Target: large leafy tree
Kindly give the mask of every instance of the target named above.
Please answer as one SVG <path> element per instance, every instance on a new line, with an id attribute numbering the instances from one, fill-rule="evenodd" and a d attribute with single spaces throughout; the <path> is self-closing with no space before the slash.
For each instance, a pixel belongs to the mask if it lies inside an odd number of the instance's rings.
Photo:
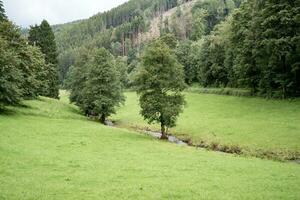
<path id="1" fill-rule="evenodd" d="M 175 126 L 177 117 L 183 109 L 184 102 L 184 98 L 181 93 L 185 87 L 183 66 L 178 63 L 173 52 L 169 49 L 167 45 L 159 40 L 157 40 L 149 45 L 144 52 L 141 63 L 141 68 L 136 77 L 137 92 L 140 96 L 141 115 L 150 123 L 154 123 L 155 122 L 160 123 L 161 127 L 162 139 L 167 139 L 167 128 Z"/>
<path id="2" fill-rule="evenodd" d="M 43 95 L 46 96 L 54 98 L 58 98 L 59 94 L 59 86 L 58 65 L 58 61 L 57 56 L 58 58 L 57 50 L 54 33 L 53 32 L 51 27 L 47 21 L 43 20 L 40 26 L 34 25 L 36 26 L 32 26 L 29 32 L 29 36 L 28 38 L 31 44 L 40 47 L 41 51 L 44 53 L 46 62 L 47 64 L 47 80 L 45 80 L 48 84 L 49 87 Z"/>
<path id="3" fill-rule="evenodd" d="M 20 29 L 11 22 L 5 18 L 5 20 L 0 20 L 0 107 L 17 104 L 24 98 L 35 98 L 40 94 L 42 86 L 43 75 L 45 67 L 46 66 L 44 56 L 38 48 L 28 45 L 26 40 L 21 37 Z"/>
<path id="4" fill-rule="evenodd" d="M 84 48 L 81 48 L 77 53 L 77 54 L 74 65 L 70 67 L 67 78 L 65 82 L 65 87 L 71 91 L 70 96 L 70 101 L 81 107 L 83 106 L 83 100 L 84 98 L 83 91 L 86 84 L 87 78 L 88 64 L 91 58 L 91 54 L 89 50 Z M 88 111 L 85 113 L 88 114 Z"/>
<path id="5" fill-rule="evenodd" d="M 19 60 L 17 55 L 9 46 L 8 42 L 1 37 L 0 38 L 0 109 L 4 107 L 6 105 L 11 105 L 16 104 L 21 100 L 22 94 L 22 85 L 20 81 L 21 79 L 22 81 L 22 71 L 17 67 Z"/>
<path id="6" fill-rule="evenodd" d="M 122 85 L 120 81 L 120 77 L 118 71 L 116 70 L 114 58 L 108 51 L 102 48 L 95 51 L 91 61 L 89 63 L 87 72 L 85 85 L 83 89 L 83 101 L 81 107 L 88 115 L 98 116 L 101 122 L 104 123 L 107 117 L 116 112 L 116 107 L 120 105 L 125 99 L 122 90 Z"/>
<path id="7" fill-rule="evenodd" d="M 48 75 L 46 71 L 47 67 L 44 56 L 41 52 L 39 48 L 29 45 L 25 45 L 27 46 L 23 46 L 20 50 L 20 66 L 22 70 L 23 74 L 22 78 L 23 82 L 23 94 L 24 98 L 35 98 L 39 95 L 40 95 L 44 94 L 49 87 L 48 86 L 46 81 L 47 75 Z"/>

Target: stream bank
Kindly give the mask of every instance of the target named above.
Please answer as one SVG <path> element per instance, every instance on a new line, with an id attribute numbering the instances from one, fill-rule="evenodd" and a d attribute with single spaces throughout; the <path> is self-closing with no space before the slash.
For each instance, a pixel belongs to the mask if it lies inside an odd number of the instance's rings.
<path id="1" fill-rule="evenodd" d="M 256 157 L 262 159 L 273 160 L 283 162 L 288 162 L 293 163 L 300 164 L 300 154 L 297 152 L 283 152 L 279 151 L 277 152 L 265 150 L 260 149 L 255 151 L 251 151 L 245 148 L 242 148 L 236 145 L 224 145 L 214 142 L 210 143 L 206 143 L 203 141 L 200 142 L 200 144 L 195 144 L 190 140 L 182 140 L 171 134 L 168 134 L 168 142 L 173 143 L 177 145 L 184 146 L 189 146 L 194 147 L 198 149 L 203 149 L 213 151 L 220 152 L 228 154 L 239 155 L 250 157 Z M 142 134 L 150 136 L 157 139 L 160 139 L 162 134 L 157 131 L 153 131 L 148 128 L 146 129 L 142 129 L 138 127 L 133 127 L 129 128 L 123 127 L 119 127 L 112 121 L 106 119 L 105 125 L 110 127 L 119 128 L 123 128 L 141 133 Z"/>

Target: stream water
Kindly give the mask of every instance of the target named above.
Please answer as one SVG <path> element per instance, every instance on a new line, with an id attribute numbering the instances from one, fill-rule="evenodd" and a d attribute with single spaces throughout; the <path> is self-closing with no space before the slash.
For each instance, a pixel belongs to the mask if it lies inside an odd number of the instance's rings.
<path id="1" fill-rule="evenodd" d="M 188 144 L 180 140 L 174 136 L 168 136 L 168 141 L 172 143 L 174 143 L 180 145 L 187 146 Z M 151 136 L 155 138 L 160 139 L 162 134 L 159 132 L 147 131 L 143 131 L 145 134 Z"/>
<path id="2" fill-rule="evenodd" d="M 178 145 L 187 146 L 189 145 L 185 142 L 179 139 L 174 136 L 168 136 L 168 140 L 169 142 L 177 144 Z M 155 138 L 160 139 L 162 134 L 159 132 L 149 131 L 148 129 L 148 131 L 140 129 L 138 131 Z M 116 127 L 112 121 L 108 120 L 106 120 L 105 123 L 106 126 L 112 127 Z"/>

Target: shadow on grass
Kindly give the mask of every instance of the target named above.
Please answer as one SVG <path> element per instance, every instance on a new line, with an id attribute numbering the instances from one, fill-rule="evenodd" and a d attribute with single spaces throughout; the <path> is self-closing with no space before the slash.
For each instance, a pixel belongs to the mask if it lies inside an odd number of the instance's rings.
<path id="1" fill-rule="evenodd" d="M 17 113 L 13 110 L 6 108 L 0 108 L 0 115 L 6 116 L 10 116 L 15 114 Z"/>
<path id="2" fill-rule="evenodd" d="M 15 108 L 28 109 L 33 109 L 32 107 L 23 103 L 21 103 L 19 104 L 13 105 L 5 107 L 0 107 L 0 115 L 4 115 L 9 116 L 18 114 L 18 113 L 15 109 Z"/>

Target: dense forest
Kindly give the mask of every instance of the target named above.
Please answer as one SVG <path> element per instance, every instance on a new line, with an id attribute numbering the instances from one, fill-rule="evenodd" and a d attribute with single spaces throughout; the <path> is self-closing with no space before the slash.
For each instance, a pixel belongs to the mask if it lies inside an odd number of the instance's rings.
<path id="1" fill-rule="evenodd" d="M 249 89 L 253 95 L 268 97 L 282 98 L 300 96 L 300 68 L 299 63 L 300 59 L 299 34 L 299 1 L 277 1 L 273 0 L 261 1 L 216 0 L 180 1 L 165 0 L 161 1 L 132 0 L 110 11 L 96 15 L 88 19 L 54 27 L 58 47 L 59 57 L 60 79 L 61 83 L 65 82 L 69 68 L 74 69 L 79 62 L 75 60 L 81 55 L 95 48 L 105 48 L 115 57 L 122 61 L 121 66 L 126 87 L 132 87 L 131 80 L 138 69 L 142 48 L 158 36 L 151 37 L 146 40 L 141 40 L 142 34 L 149 32 L 154 20 L 160 19 L 157 28 L 161 36 L 168 35 L 174 36 L 175 44 L 174 52 L 178 60 L 184 67 L 186 83 L 190 85 L 195 83 L 205 87 L 224 87 Z M 163 15 L 171 9 L 170 16 Z"/>
<path id="2" fill-rule="evenodd" d="M 135 49 L 141 45 L 138 40 L 139 33 L 146 32 L 152 19 L 160 15 L 166 11 L 177 6 L 187 1 L 179 2 L 176 0 L 132 0 L 111 10 L 94 16 L 89 19 L 63 25 L 54 26 L 54 30 L 56 34 L 56 38 L 58 46 L 58 50 L 60 54 L 59 58 L 61 73 L 61 82 L 66 78 L 66 74 L 70 66 L 74 64 L 76 55 L 83 48 L 89 48 L 87 49 L 103 47 L 110 50 L 114 55 L 119 56 L 117 55 L 124 56 L 130 54 L 135 54 Z"/>

